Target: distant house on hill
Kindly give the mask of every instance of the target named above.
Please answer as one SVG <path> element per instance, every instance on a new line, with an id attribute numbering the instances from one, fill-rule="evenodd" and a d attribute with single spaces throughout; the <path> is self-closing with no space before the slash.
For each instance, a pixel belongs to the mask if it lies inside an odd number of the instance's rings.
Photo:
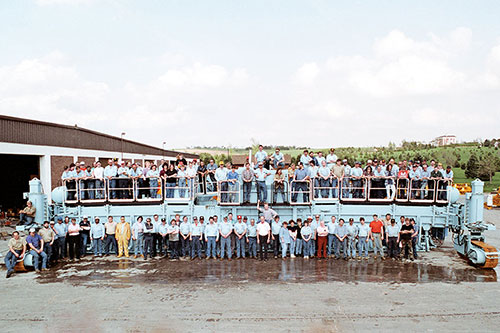
<path id="1" fill-rule="evenodd" d="M 437 146 L 444 146 L 448 145 L 455 144 L 457 143 L 456 136 L 454 135 L 444 135 L 437 137 L 433 140 L 431 142 L 432 145 Z"/>

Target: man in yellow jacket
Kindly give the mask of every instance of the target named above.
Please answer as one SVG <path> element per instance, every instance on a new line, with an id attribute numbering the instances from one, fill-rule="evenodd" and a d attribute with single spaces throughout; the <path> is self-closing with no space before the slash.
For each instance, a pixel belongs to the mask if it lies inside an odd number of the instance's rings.
<path id="1" fill-rule="evenodd" d="M 118 257 L 122 257 L 124 253 L 125 257 L 129 257 L 128 246 L 129 241 L 131 234 L 130 224 L 129 223 L 125 221 L 125 217 L 123 216 L 122 216 L 119 223 L 117 224 L 116 229 L 116 237 L 118 245 Z"/>

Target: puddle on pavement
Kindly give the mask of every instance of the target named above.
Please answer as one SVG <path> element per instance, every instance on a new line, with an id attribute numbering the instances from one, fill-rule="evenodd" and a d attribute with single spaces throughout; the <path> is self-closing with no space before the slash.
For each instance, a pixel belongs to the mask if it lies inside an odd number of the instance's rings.
<path id="1" fill-rule="evenodd" d="M 460 269 L 433 265 L 427 262 L 417 262 L 405 263 L 389 260 L 348 261 L 338 260 L 321 260 L 296 258 L 292 260 L 271 259 L 265 262 L 250 259 L 226 261 L 213 260 L 173 261 L 166 259 L 159 259 L 148 261 L 105 259 L 89 261 L 90 265 L 82 265 L 85 261 L 77 263 L 63 263 L 38 277 L 39 283 L 55 283 L 63 280 L 75 285 L 95 286 L 128 287 L 135 285 L 159 284 L 226 283 L 274 283 L 278 281 L 285 282 L 324 282 L 337 281 L 353 283 L 359 282 L 394 283 L 419 283 L 442 282 L 448 283 L 471 282 L 497 282 L 497 271 L 472 268 Z"/>

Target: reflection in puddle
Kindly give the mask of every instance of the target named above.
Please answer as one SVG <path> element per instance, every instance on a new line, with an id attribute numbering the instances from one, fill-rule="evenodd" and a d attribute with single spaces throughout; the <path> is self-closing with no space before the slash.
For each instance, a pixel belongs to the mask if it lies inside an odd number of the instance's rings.
<path id="1" fill-rule="evenodd" d="M 441 282 L 451 283 L 466 282 L 497 282 L 497 276 L 495 270 L 484 270 L 472 268 L 459 269 L 442 266 L 435 266 L 425 262 L 404 263 L 392 261 L 372 261 L 367 262 L 327 260 L 306 260 L 299 258 L 292 260 L 270 260 L 266 263 L 249 259 L 228 261 L 203 260 L 187 261 L 178 261 L 160 260 L 141 262 L 129 260 L 109 261 L 100 260 L 93 262 L 91 266 L 85 266 L 86 274 L 82 274 L 69 263 L 61 265 L 57 268 L 39 277 L 39 281 L 43 283 L 59 282 L 63 280 L 77 284 L 88 282 L 98 286 L 101 282 L 107 285 L 118 286 L 125 286 L 134 284 L 151 283 L 159 284 L 170 283 L 180 284 L 187 283 L 236 283 L 247 282 L 272 283 L 277 281 L 296 282 L 327 282 L 332 281 L 355 282 L 416 283 Z M 93 270 L 91 274 L 87 274 L 89 270 Z"/>

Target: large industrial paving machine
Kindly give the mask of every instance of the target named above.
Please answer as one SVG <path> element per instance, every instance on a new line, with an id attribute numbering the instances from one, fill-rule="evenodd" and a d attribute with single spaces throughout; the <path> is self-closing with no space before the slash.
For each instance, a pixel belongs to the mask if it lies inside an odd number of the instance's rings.
<path id="1" fill-rule="evenodd" d="M 300 189 L 292 182 L 285 182 L 286 202 L 276 203 L 278 198 L 274 198 L 272 177 L 267 177 L 268 192 L 273 209 L 280 215 L 282 221 L 318 215 L 328 223 L 332 216 L 346 220 L 353 217 L 356 222 L 362 216 L 369 222 L 373 214 L 383 216 L 388 213 L 397 219 L 401 216 L 414 218 L 419 232 L 416 248 L 420 251 L 428 251 L 437 246 L 439 238 L 443 239 L 450 230 L 454 246 L 458 253 L 468 259 L 470 263 L 480 268 L 495 268 L 498 262 L 499 253 L 495 248 L 485 243 L 484 231 L 496 229 L 494 225 L 483 222 L 483 205 L 484 201 L 483 184 L 479 179 L 471 183 L 472 192 L 466 194 L 465 201 L 461 202 L 458 190 L 449 184 L 440 190 L 436 184 L 433 188 L 437 193 L 428 192 L 426 197 L 417 198 L 411 195 L 413 188 L 409 181 L 397 186 L 398 196 L 391 198 L 376 198 L 371 195 L 375 190 L 369 180 L 359 185 L 357 195 L 353 195 L 353 182 L 348 179 L 339 180 L 335 189 L 316 188 L 313 183 L 306 184 L 294 199 L 292 195 Z M 152 191 L 157 195 L 145 196 L 137 180 L 129 180 L 127 189 L 129 196 L 119 198 L 112 193 L 116 186 L 106 180 L 98 199 L 85 197 L 84 192 L 89 190 L 77 186 L 72 190 L 76 193 L 68 195 L 68 188 L 64 186 L 54 189 L 52 193 L 52 203 L 49 203 L 39 180 L 33 179 L 30 183 L 30 191 L 27 195 L 37 209 L 35 221 L 39 225 L 45 220 L 51 220 L 58 216 L 76 218 L 78 222 L 84 216 L 89 216 L 91 220 L 98 216 L 103 222 L 111 215 L 117 220 L 123 215 L 129 223 L 134 223 L 138 216 L 150 217 L 156 214 L 170 221 L 177 214 L 184 216 L 225 216 L 230 213 L 257 219 L 259 213 L 256 208 L 257 194 L 254 188 L 249 201 L 255 204 L 247 204 L 241 200 L 243 192 L 241 184 L 229 188 L 221 182 L 209 184 L 205 183 L 205 193 L 200 193 L 199 184 L 182 183 L 185 189 L 169 187 L 159 178 L 157 190 Z M 325 199 L 316 193 L 323 191 L 338 191 Z"/>

